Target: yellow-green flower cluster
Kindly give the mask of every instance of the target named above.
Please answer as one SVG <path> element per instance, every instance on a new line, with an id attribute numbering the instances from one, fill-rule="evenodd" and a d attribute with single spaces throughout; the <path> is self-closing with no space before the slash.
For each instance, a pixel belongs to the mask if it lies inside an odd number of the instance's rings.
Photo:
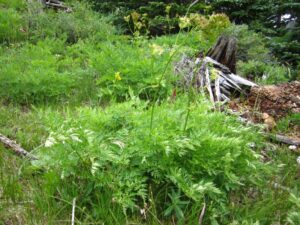
<path id="1" fill-rule="evenodd" d="M 191 26 L 191 21 L 189 17 L 185 16 L 184 17 L 180 17 L 179 20 L 179 26 L 181 29 L 186 28 L 190 26 Z"/>
<path id="2" fill-rule="evenodd" d="M 164 53 L 164 49 L 160 46 L 156 44 L 152 44 L 151 46 L 150 44 L 152 54 L 155 55 L 162 55 Z"/>
<path id="3" fill-rule="evenodd" d="M 116 72 L 115 75 L 115 80 L 117 81 L 121 81 L 122 80 L 120 72 Z"/>

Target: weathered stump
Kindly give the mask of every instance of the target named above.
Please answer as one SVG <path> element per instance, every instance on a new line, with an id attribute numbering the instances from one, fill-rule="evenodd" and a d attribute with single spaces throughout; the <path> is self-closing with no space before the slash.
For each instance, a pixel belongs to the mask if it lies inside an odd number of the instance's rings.
<path id="1" fill-rule="evenodd" d="M 229 68 L 232 73 L 236 73 L 236 57 L 237 47 L 237 43 L 236 39 L 232 37 L 222 36 L 221 35 L 218 40 L 214 47 L 210 48 L 206 55 L 207 56 L 224 65 Z"/>

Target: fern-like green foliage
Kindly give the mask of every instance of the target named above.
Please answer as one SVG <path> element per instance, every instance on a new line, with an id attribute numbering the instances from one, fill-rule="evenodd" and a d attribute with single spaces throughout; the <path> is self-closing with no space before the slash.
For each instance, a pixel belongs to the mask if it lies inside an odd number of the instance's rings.
<path id="1" fill-rule="evenodd" d="M 0 7 L 0 44 L 3 43 L 12 43 L 17 42 L 22 40 L 26 37 L 25 30 L 24 31 L 25 24 L 21 16 L 15 9 L 11 8 L 1 8 L 1 4 Z"/>
<path id="2" fill-rule="evenodd" d="M 92 185 L 91 195 L 96 192 L 100 193 L 105 190 L 111 190 L 113 201 L 121 205 L 125 209 L 131 209 L 135 211 L 149 203 L 151 189 L 157 201 L 161 202 L 161 207 L 166 210 L 165 215 L 176 213 L 180 219 L 183 213 L 179 210 L 184 202 L 188 208 L 193 204 L 200 205 L 204 202 L 221 211 L 221 205 L 227 207 L 228 194 L 232 191 L 242 190 L 244 186 L 258 186 L 268 169 L 260 160 L 260 156 L 248 147 L 254 140 L 258 147 L 263 139 L 250 127 L 244 127 L 235 119 L 218 112 L 211 113 L 209 104 L 203 100 L 191 106 L 189 122 L 185 133 L 183 129 L 183 122 L 185 115 L 185 99 L 180 99 L 176 104 L 164 103 L 156 111 L 152 133 L 149 133 L 149 123 L 151 114 L 147 109 L 147 103 L 136 99 L 125 103 L 111 106 L 104 111 L 100 109 L 80 108 L 74 111 L 66 109 L 63 114 L 40 110 L 37 113 L 50 134 L 43 145 L 34 151 L 40 159 L 33 164 L 57 175 L 67 187 L 60 187 L 67 190 L 69 185 L 76 185 L 78 190 L 82 190 L 87 183 Z M 182 195 L 175 200 L 174 196 L 165 201 L 165 193 L 170 193 L 171 189 L 181 191 Z M 220 213 L 216 215 L 220 221 L 227 221 Z M 174 206 L 174 202 L 178 201 L 180 205 Z M 97 204 L 88 196 L 92 204 Z"/>
<path id="3" fill-rule="evenodd" d="M 274 63 L 268 62 L 270 63 L 264 63 L 260 61 L 250 60 L 248 62 L 244 62 L 240 61 L 237 64 L 238 69 L 238 73 L 248 78 L 249 79 L 255 80 L 257 82 L 267 84 L 276 84 L 281 83 L 288 82 L 291 78 L 290 70 L 286 67 L 277 65 Z"/>
<path id="4" fill-rule="evenodd" d="M 172 53 L 176 50 L 177 53 L 173 60 L 177 60 L 180 55 L 184 52 L 190 54 L 196 52 L 198 48 L 207 48 L 200 43 L 201 36 L 196 32 L 192 33 L 180 35 L 178 37 L 160 38 L 150 41 L 143 39 L 131 41 L 124 37 L 113 36 L 108 40 L 99 42 L 92 39 L 82 40 L 72 45 L 66 46 L 66 36 L 59 39 L 48 39 L 39 41 L 35 44 L 26 42 L 22 47 L 11 49 L 3 48 L 3 53 L 0 57 L 0 61 L 3 66 L 0 69 L 0 96 L 4 99 L 9 102 L 28 104 L 36 103 L 41 104 L 59 102 L 79 103 L 85 101 L 91 101 L 96 104 L 103 103 L 113 100 L 120 101 L 124 101 L 129 95 L 129 90 L 133 90 L 134 94 L 143 99 L 153 100 L 154 94 L 158 88 L 157 84 L 158 79 L 165 68 L 166 63 Z M 166 98 L 170 92 L 173 78 L 171 64 L 167 68 L 167 77 L 163 81 L 163 87 L 160 91 L 161 98 Z M 115 78 L 118 73 L 118 79 Z M 177 45 L 175 45 L 177 39 Z"/>

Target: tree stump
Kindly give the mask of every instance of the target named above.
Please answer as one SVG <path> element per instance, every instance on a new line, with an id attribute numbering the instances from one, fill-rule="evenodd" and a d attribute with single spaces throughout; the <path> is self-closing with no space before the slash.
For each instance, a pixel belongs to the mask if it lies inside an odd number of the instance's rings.
<path id="1" fill-rule="evenodd" d="M 234 37 L 220 36 L 218 40 L 214 47 L 210 48 L 206 55 L 207 56 L 224 65 L 229 68 L 232 73 L 236 73 L 236 59 L 237 45 L 237 41 Z"/>

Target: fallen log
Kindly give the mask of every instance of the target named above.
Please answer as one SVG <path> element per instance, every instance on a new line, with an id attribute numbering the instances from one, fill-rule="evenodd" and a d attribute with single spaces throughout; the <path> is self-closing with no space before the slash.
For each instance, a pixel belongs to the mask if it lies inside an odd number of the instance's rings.
<path id="1" fill-rule="evenodd" d="M 41 3 L 47 7 L 53 8 L 59 10 L 64 10 L 66 12 L 72 12 L 72 9 L 70 7 L 66 6 L 65 6 L 63 2 L 59 0 L 40 0 Z"/>
<path id="2" fill-rule="evenodd" d="M 271 138 L 278 142 L 279 142 L 290 145 L 300 146 L 300 140 L 298 139 L 285 136 L 277 134 L 275 136 L 271 136 Z"/>
<path id="3" fill-rule="evenodd" d="M 4 144 L 5 147 L 10 149 L 16 154 L 20 156 L 25 157 L 31 160 L 37 160 L 37 158 L 30 153 L 24 149 L 14 141 L 1 134 L 0 135 L 0 142 Z"/>

